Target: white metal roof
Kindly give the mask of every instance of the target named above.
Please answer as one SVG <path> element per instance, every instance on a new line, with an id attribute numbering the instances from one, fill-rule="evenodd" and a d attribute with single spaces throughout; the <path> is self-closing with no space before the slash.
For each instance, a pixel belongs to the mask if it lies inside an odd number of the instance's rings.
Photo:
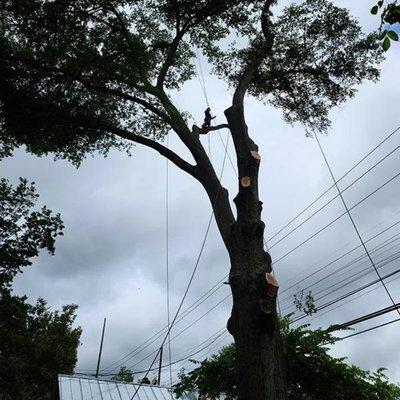
<path id="1" fill-rule="evenodd" d="M 131 400 L 138 386 L 137 384 L 121 382 L 112 380 L 104 380 L 86 376 L 68 375 L 61 374 L 58 376 L 60 400 Z M 135 398 L 137 400 L 169 400 L 176 398 L 170 394 L 169 388 L 160 386 L 150 385 L 141 385 Z M 183 396 L 181 400 L 196 400 L 196 397 L 192 395 Z"/>

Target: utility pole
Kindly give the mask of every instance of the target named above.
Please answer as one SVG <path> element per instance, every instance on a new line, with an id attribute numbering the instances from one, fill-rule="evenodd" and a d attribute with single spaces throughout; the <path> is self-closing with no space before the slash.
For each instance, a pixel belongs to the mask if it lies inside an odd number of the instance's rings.
<path id="1" fill-rule="evenodd" d="M 101 358 L 102 350 L 103 346 L 104 334 L 105 332 L 106 318 L 104 318 L 102 331 L 100 347 L 99 352 L 98 360 L 97 364 L 96 373 L 95 377 L 98 378 L 99 371 Z"/>
<path id="2" fill-rule="evenodd" d="M 163 352 L 163 348 L 161 345 L 160 350 L 159 362 L 158 379 L 158 385 L 160 385 L 161 375 L 162 360 Z"/>

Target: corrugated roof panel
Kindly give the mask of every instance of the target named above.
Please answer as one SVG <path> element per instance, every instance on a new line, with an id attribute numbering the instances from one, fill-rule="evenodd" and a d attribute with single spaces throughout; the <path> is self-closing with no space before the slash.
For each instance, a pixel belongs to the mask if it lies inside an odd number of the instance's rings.
<path id="1" fill-rule="evenodd" d="M 71 375 L 62 375 L 60 374 L 58 378 L 59 382 L 59 386 L 60 400 L 130 400 L 134 394 L 138 385 L 130 383 L 120 382 L 111 380 L 97 379 L 91 377 Z M 171 400 L 171 396 L 168 388 L 154 385 L 141 385 L 136 396 L 136 400 Z M 186 400 L 195 400 L 193 396 L 188 396 Z"/>

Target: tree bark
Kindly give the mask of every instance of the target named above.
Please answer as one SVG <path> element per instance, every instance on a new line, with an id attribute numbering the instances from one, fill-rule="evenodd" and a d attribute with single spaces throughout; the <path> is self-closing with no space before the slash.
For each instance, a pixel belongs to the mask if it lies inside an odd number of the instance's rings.
<path id="1" fill-rule="evenodd" d="M 236 344 L 239 400 L 282 400 L 286 398 L 286 383 L 283 345 L 279 329 L 276 307 L 276 290 L 272 290 L 266 276 L 271 272 L 271 257 L 264 249 L 264 224 L 261 219 L 262 203 L 259 199 L 258 190 L 258 175 L 260 160 L 257 146 L 248 135 L 242 107 L 234 105 L 225 111 L 236 149 L 239 175 L 238 183 L 239 189 L 234 201 L 237 209 L 237 217 L 231 228 L 228 250 L 230 256 L 231 266 L 229 280 L 233 297 L 233 309 L 227 325 L 229 331 L 233 336 Z"/>

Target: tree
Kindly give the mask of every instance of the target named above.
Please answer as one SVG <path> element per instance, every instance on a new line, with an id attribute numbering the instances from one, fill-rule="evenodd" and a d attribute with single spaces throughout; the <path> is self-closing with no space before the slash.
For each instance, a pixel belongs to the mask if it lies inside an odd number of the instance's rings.
<path id="1" fill-rule="evenodd" d="M 347 364 L 344 359 L 332 357 L 328 352 L 330 347 L 337 339 L 325 331 L 321 330 L 312 330 L 305 326 L 289 329 L 289 319 L 284 319 L 282 332 L 285 348 L 285 356 L 288 369 L 288 400 L 351 400 L 355 399 L 364 400 L 396 400 L 400 398 L 400 386 L 390 383 L 384 374 L 384 369 L 378 369 L 374 374 L 352 365 Z M 201 398 L 212 400 L 223 398 L 227 400 L 236 400 L 238 397 L 236 361 L 236 352 L 234 343 L 223 348 L 216 354 L 199 363 L 194 361 L 198 366 L 190 372 L 180 371 L 180 382 L 175 387 L 175 392 L 179 397 L 185 392 L 198 392 Z"/>
<path id="2" fill-rule="evenodd" d="M 19 183 L 15 188 L 3 177 L 0 181 L 0 284 L 10 283 L 16 274 L 24 267 L 31 265 L 31 258 L 38 256 L 40 249 L 46 249 L 50 254 L 54 254 L 55 248 L 55 239 L 58 235 L 62 235 L 63 225 L 59 214 L 53 215 L 51 211 L 45 206 L 38 210 L 33 209 L 38 197 L 34 183 L 29 183 L 24 179 L 20 179 Z"/>
<path id="3" fill-rule="evenodd" d="M 77 360 L 77 349 L 81 332 L 80 327 L 73 327 L 77 305 L 67 305 L 62 307 L 62 311 L 50 311 L 45 300 L 39 298 L 34 306 L 26 302 L 27 297 L 13 295 L 11 287 L 13 278 L 25 267 L 32 264 L 31 258 L 38 256 L 40 249 L 46 249 L 53 255 L 56 236 L 61 234 L 63 226 L 59 214 L 54 216 L 48 208 L 44 207 L 36 212 L 34 208 L 38 197 L 34 184 L 23 179 L 14 187 L 5 179 L 0 179 L 0 399 L 5 400 L 35 400 L 50 399 L 56 387 L 58 373 L 72 373 Z"/>
<path id="4" fill-rule="evenodd" d="M 382 57 L 374 35 L 364 36 L 358 24 L 345 9 L 338 8 L 327 0 L 311 0 L 289 6 L 274 21 L 272 8 L 278 0 L 164 0 L 135 2 L 126 0 L 4 0 L 0 6 L 0 86 L 2 155 L 10 155 L 14 148 L 25 145 L 28 152 L 41 156 L 51 153 L 78 165 L 86 155 L 97 152 L 106 155 L 111 148 L 129 150 L 133 144 L 138 143 L 155 150 L 200 183 L 208 195 L 222 239 L 229 254 L 231 266 L 229 281 L 233 296 L 233 309 L 227 325 L 236 342 L 240 400 L 284 399 L 286 392 L 282 342 L 277 321 L 276 290 L 268 290 L 270 286 L 276 287 L 266 276 L 271 270 L 271 257 L 263 248 L 264 223 L 261 218 L 262 205 L 258 193 L 258 175 L 260 164 L 258 147 L 251 138 L 245 120 L 244 97 L 252 95 L 281 110 L 286 121 L 302 123 L 310 134 L 315 130 L 325 131 L 329 128 L 328 110 L 355 95 L 356 85 L 367 79 L 375 81 L 379 75 L 377 66 Z M 170 92 L 181 88 L 194 74 L 195 48 L 200 49 L 212 65 L 216 75 L 228 82 L 233 92 L 232 101 L 224 112 L 228 122 L 205 130 L 195 126 L 189 127 L 187 113 L 178 109 L 171 101 Z M 234 200 L 237 211 L 234 216 L 227 191 L 222 185 L 199 139 L 199 134 L 228 128 L 233 139 L 238 167 L 238 192 Z M 162 138 L 171 133 L 175 133 L 192 155 L 189 161 L 162 144 Z M 233 41 L 235 34 L 241 40 Z"/>
<path id="5" fill-rule="evenodd" d="M 125 382 L 133 382 L 134 378 L 134 376 L 131 370 L 126 368 L 127 367 L 122 366 L 119 371 L 116 375 L 112 377 L 112 380 L 115 380 Z"/>
<path id="6" fill-rule="evenodd" d="M 80 342 L 81 327 L 72 327 L 76 316 L 77 305 L 67 305 L 62 307 L 62 311 L 50 311 L 44 299 L 38 299 L 34 306 L 26 302 L 27 296 L 13 296 L 10 287 L 0 286 L 0 399 L 5 400 L 50 400 L 57 389 L 57 373 L 73 373 L 74 368 L 77 361 L 77 349 Z"/>

